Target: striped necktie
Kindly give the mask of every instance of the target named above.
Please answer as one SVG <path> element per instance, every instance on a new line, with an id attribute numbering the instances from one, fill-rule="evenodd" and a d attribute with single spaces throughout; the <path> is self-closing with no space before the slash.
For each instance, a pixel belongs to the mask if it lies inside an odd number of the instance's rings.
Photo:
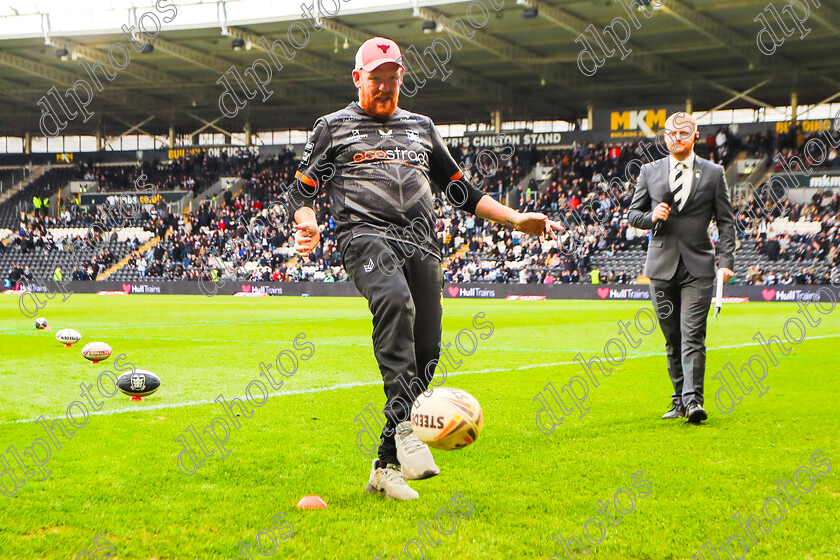
<path id="1" fill-rule="evenodd" d="M 681 210 L 683 206 L 685 192 L 683 186 L 684 181 L 683 180 L 684 174 L 686 167 L 684 163 L 678 162 L 675 167 L 676 171 L 673 182 L 673 187 L 672 191 L 674 196 L 674 200 L 677 208 Z"/>

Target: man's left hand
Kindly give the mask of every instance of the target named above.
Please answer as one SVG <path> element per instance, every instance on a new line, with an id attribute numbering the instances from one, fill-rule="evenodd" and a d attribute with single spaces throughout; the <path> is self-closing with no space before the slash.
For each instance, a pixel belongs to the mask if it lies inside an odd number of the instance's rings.
<path id="1" fill-rule="evenodd" d="M 731 269 L 722 267 L 718 269 L 722 274 L 722 279 L 725 284 L 727 282 L 734 277 L 734 273 Z"/>
<path id="2" fill-rule="evenodd" d="M 549 220 L 547 216 L 541 213 L 520 213 L 517 216 L 514 226 L 516 230 L 531 235 L 542 236 L 547 233 L 555 240 L 558 240 L 554 230 L 561 231 L 564 229 L 559 223 Z"/>

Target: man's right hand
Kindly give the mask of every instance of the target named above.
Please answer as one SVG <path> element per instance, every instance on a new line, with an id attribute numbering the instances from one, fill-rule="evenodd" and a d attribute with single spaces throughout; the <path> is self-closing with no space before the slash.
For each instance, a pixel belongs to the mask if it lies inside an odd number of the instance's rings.
<path id="1" fill-rule="evenodd" d="M 653 222 L 664 221 L 668 219 L 669 214 L 670 210 L 670 206 L 666 203 L 662 202 L 654 208 L 652 215 Z"/>
<path id="2" fill-rule="evenodd" d="M 320 233 L 316 222 L 312 221 L 307 221 L 294 226 L 295 231 L 295 249 L 301 257 L 307 256 L 318 246 L 320 239 Z"/>

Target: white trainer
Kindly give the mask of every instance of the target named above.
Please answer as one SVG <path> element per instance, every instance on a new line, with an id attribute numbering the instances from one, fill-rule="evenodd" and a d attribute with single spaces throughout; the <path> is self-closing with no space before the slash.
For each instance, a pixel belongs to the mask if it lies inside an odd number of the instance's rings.
<path id="1" fill-rule="evenodd" d="M 380 467 L 378 458 L 373 460 L 371 474 L 365 489 L 366 493 L 384 495 L 387 499 L 408 500 L 419 499 L 419 493 L 409 487 L 405 481 L 401 473 L 400 465 L 389 464 L 385 467 Z"/>
<path id="2" fill-rule="evenodd" d="M 401 462 L 402 476 L 409 480 L 417 480 L 426 479 L 438 475 L 440 471 L 436 465 L 430 450 L 427 445 L 419 440 L 413 432 L 411 421 L 404 421 L 397 426 L 395 437 L 397 452 L 397 459 Z"/>

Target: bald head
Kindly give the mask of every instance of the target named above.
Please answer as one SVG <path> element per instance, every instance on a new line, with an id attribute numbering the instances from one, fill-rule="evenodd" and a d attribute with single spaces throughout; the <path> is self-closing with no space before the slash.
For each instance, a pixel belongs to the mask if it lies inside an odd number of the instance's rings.
<path id="1" fill-rule="evenodd" d="M 688 157 L 692 153 L 697 133 L 697 122 L 691 115 L 685 112 L 678 112 L 669 116 L 665 124 L 665 138 L 668 151 L 678 160 L 682 160 Z"/>

